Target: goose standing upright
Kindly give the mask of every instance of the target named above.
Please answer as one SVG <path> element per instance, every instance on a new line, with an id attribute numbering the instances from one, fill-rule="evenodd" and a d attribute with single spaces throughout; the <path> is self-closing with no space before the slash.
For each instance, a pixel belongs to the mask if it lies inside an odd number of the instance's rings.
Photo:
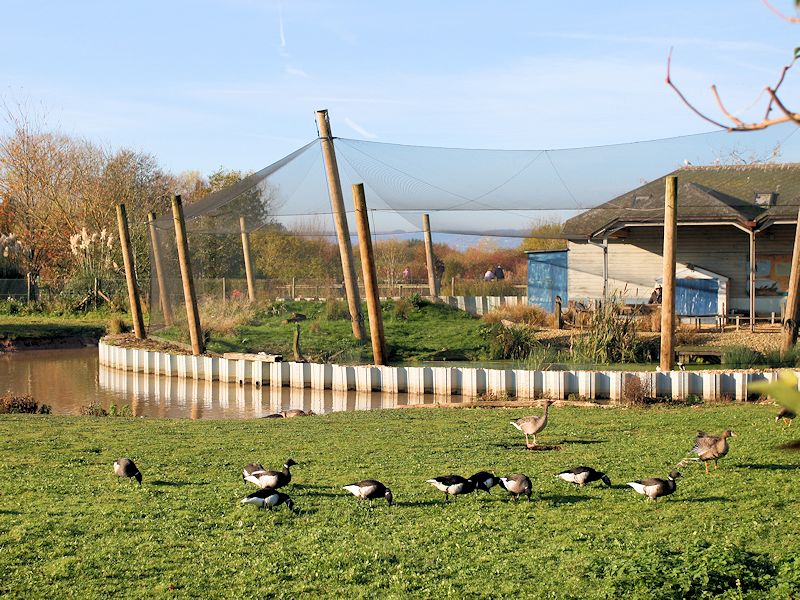
<path id="1" fill-rule="evenodd" d="M 669 475 L 667 480 L 656 478 L 650 478 L 626 483 L 636 491 L 636 492 L 656 501 L 658 497 L 669 495 L 676 491 L 676 479 L 682 476 L 678 471 L 672 471 Z"/>
<path id="2" fill-rule="evenodd" d="M 120 458 L 115 461 L 113 465 L 115 476 L 120 477 L 133 478 L 137 480 L 141 487 L 142 481 L 142 474 L 132 460 L 128 458 Z"/>
<path id="3" fill-rule="evenodd" d="M 544 429 L 547 423 L 549 407 L 554 402 L 551 400 L 546 400 L 544 408 L 544 413 L 540 416 L 534 415 L 522 417 L 509 423 L 525 434 L 526 444 L 526 448 L 533 448 L 537 445 L 536 435 Z M 529 436 L 533 436 L 533 445 L 529 441 Z"/>
<path id="4" fill-rule="evenodd" d="M 260 486 L 260 483 L 258 479 L 258 475 L 266 472 L 265 468 L 259 463 L 250 463 L 244 467 L 242 473 L 242 477 L 243 481 L 247 481 L 255 484 Z"/>
<path id="5" fill-rule="evenodd" d="M 701 431 L 698 432 L 692 452 L 698 455 L 698 460 L 704 461 L 706 473 L 708 475 L 708 462 L 712 460 L 715 462 L 715 469 L 718 469 L 718 459 L 727 455 L 729 448 L 727 438 L 736 436 L 731 430 L 727 430 L 718 436 L 711 435 Z"/>
<path id="6" fill-rule="evenodd" d="M 343 486 L 343 488 L 362 500 L 369 500 L 371 505 L 373 499 L 385 498 L 390 507 L 393 503 L 393 496 L 391 490 L 382 483 L 376 480 L 368 480 L 370 479 Z"/>

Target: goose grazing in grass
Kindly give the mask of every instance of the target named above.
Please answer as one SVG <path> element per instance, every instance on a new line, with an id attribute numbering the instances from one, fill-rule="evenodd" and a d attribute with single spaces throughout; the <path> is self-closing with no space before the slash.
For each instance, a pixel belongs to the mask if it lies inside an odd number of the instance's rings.
<path id="1" fill-rule="evenodd" d="M 544 408 L 544 413 L 540 416 L 533 415 L 523 417 L 511 422 L 514 427 L 525 434 L 526 444 L 527 449 L 535 447 L 537 443 L 536 439 L 536 435 L 544 429 L 547 423 L 549 408 L 553 400 L 546 400 Z M 529 436 L 533 436 L 533 445 L 529 441 Z"/>
<path id="2" fill-rule="evenodd" d="M 425 481 L 432 485 L 445 494 L 445 500 L 448 501 L 450 495 L 454 496 L 471 493 L 476 489 L 481 489 L 488 491 L 482 482 L 477 482 L 471 479 L 466 479 L 457 475 L 447 475 L 433 478 Z"/>
<path id="3" fill-rule="evenodd" d="M 246 480 L 251 481 L 263 488 L 270 488 L 277 489 L 288 485 L 291 481 L 290 467 L 298 464 L 293 459 L 289 458 L 283 466 L 283 471 L 268 470 L 266 471 L 263 469 L 252 474 L 252 478 L 245 478 Z M 261 466 L 259 465 L 247 465 L 250 466 Z"/>
<path id="4" fill-rule="evenodd" d="M 659 497 L 669 495 L 676 491 L 676 479 L 682 476 L 678 471 L 672 471 L 666 480 L 658 478 L 650 478 L 626 483 L 637 492 L 655 501 Z"/>
<path id="5" fill-rule="evenodd" d="M 513 496 L 515 501 L 518 501 L 520 495 L 525 495 L 531 502 L 532 486 L 530 479 L 525 474 L 517 473 L 500 478 L 500 485 Z"/>
<path id="6" fill-rule="evenodd" d="M 726 456 L 729 450 L 728 438 L 736 435 L 731 430 L 727 430 L 718 436 L 711 435 L 701 431 L 698 432 L 692 452 L 698 455 L 697 460 L 703 461 L 705 465 L 706 474 L 708 474 L 708 462 L 712 460 L 715 462 L 715 469 L 718 469 L 718 459 Z"/>
<path id="7" fill-rule="evenodd" d="M 489 472 L 481 471 L 471 476 L 469 479 L 479 484 L 478 489 L 482 489 L 490 493 L 492 487 L 500 484 L 500 478 Z"/>
<path id="8" fill-rule="evenodd" d="M 578 466 L 562 472 L 556 476 L 563 480 L 575 484 L 580 488 L 589 483 L 602 480 L 605 485 L 611 487 L 611 482 L 607 475 L 590 467 L 584 466 Z"/>
<path id="9" fill-rule="evenodd" d="M 272 508 L 281 504 L 285 504 L 290 511 L 295 513 L 299 512 L 295 508 L 293 502 L 290 497 L 286 494 L 269 487 L 265 487 L 254 492 L 240 501 L 243 504 L 253 504 L 262 509 L 272 510 Z"/>
<path id="10" fill-rule="evenodd" d="M 385 498 L 390 507 L 393 503 L 393 496 L 391 490 L 382 483 L 376 480 L 368 479 L 344 486 L 343 488 L 362 500 L 369 500 L 371 505 L 373 500 L 378 499 Z"/>
<path id="11" fill-rule="evenodd" d="M 792 421 L 796 416 L 795 412 L 785 407 L 781 407 L 778 413 L 775 418 L 776 423 L 777 421 L 782 420 L 785 427 L 791 425 Z"/>
<path id="12" fill-rule="evenodd" d="M 281 415 L 285 418 L 290 418 L 306 416 L 312 416 L 314 413 L 310 410 L 307 412 L 301 409 L 290 409 L 282 412 L 281 411 Z"/>
<path id="13" fill-rule="evenodd" d="M 115 461 L 113 465 L 115 475 L 118 477 L 135 478 L 141 487 L 142 481 L 142 474 L 132 460 L 128 458 L 120 458 Z"/>

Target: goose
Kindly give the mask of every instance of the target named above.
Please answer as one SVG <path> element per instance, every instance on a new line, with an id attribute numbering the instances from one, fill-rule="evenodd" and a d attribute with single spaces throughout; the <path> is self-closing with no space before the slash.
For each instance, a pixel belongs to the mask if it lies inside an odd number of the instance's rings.
<path id="1" fill-rule="evenodd" d="M 537 443 L 535 435 L 543 430 L 547 423 L 549 406 L 553 403 L 552 400 L 546 400 L 544 408 L 544 413 L 540 416 L 533 415 L 523 417 L 511 422 L 513 426 L 525 434 L 527 448 L 531 448 L 535 447 Z M 529 441 L 529 436 L 533 436 L 533 445 Z"/>
<path id="2" fill-rule="evenodd" d="M 301 409 L 290 409 L 279 413 L 285 418 L 289 418 L 306 416 L 310 416 L 314 414 L 313 411 L 309 410 L 308 413 Z"/>
<path id="3" fill-rule="evenodd" d="M 265 468 L 259 463 L 250 463 L 244 467 L 242 473 L 242 477 L 243 481 L 247 481 L 255 484 L 260 486 L 260 482 L 258 476 L 266 472 Z"/>
<path id="4" fill-rule="evenodd" d="M 513 496 L 515 501 L 518 501 L 520 495 L 525 495 L 531 502 L 532 486 L 530 479 L 525 474 L 517 473 L 500 478 L 500 485 Z"/>
<path id="5" fill-rule="evenodd" d="M 708 474 L 708 462 L 714 460 L 716 470 L 718 467 L 718 459 L 726 456 L 729 450 L 727 439 L 736 435 L 730 430 L 726 430 L 719 436 L 710 435 L 702 431 L 698 431 L 697 437 L 692 452 L 698 455 L 698 458 L 693 460 L 701 460 L 705 463 L 706 474 Z"/>
<path id="6" fill-rule="evenodd" d="M 114 472 L 117 477 L 135 478 L 141 487 L 142 481 L 142 474 L 132 460 L 128 458 L 119 458 L 113 464 Z"/>
<path id="7" fill-rule="evenodd" d="M 791 425 L 792 421 L 796 416 L 795 412 L 785 407 L 781 407 L 778 413 L 775 418 L 775 421 L 783 420 L 784 427 L 785 426 Z"/>
<path id="8" fill-rule="evenodd" d="M 272 508 L 281 504 L 285 504 L 290 511 L 295 513 L 299 512 L 295 508 L 293 502 L 289 496 L 270 487 L 265 487 L 252 493 L 239 502 L 243 504 L 254 504 L 262 509 L 272 510 Z"/>
<path id="9" fill-rule="evenodd" d="M 445 501 L 448 501 L 450 495 L 455 496 L 472 492 L 477 488 L 489 491 L 482 482 L 477 482 L 470 479 L 466 479 L 458 475 L 447 475 L 433 478 L 425 481 L 432 485 L 445 494 Z"/>
<path id="10" fill-rule="evenodd" d="M 678 471 L 672 471 L 666 480 L 658 478 L 650 478 L 626 483 L 636 491 L 636 492 L 656 501 L 658 497 L 669 495 L 676 491 L 676 479 L 682 476 Z"/>
<path id="11" fill-rule="evenodd" d="M 390 507 L 393 503 L 393 496 L 391 490 L 382 483 L 376 480 L 368 479 L 344 486 L 343 488 L 362 500 L 369 500 L 371 506 L 373 499 L 385 498 Z"/>
<path id="12" fill-rule="evenodd" d="M 492 487 L 500 483 L 500 479 L 492 473 L 484 471 L 480 471 L 471 476 L 469 479 L 483 485 L 478 487 L 490 493 Z"/>
<path id="13" fill-rule="evenodd" d="M 297 464 L 293 459 L 289 458 L 283 466 L 283 471 L 268 470 L 268 471 L 263 470 L 255 472 L 250 476 L 255 479 L 247 478 L 247 480 L 257 484 L 263 488 L 270 488 L 277 489 L 285 486 L 291 482 L 291 478 L 290 467 Z"/>
<path id="14" fill-rule="evenodd" d="M 575 484 L 580 487 L 592 482 L 602 480 L 605 485 L 611 487 L 611 482 L 607 475 L 590 467 L 584 466 L 578 466 L 562 472 L 556 476 L 565 481 Z"/>

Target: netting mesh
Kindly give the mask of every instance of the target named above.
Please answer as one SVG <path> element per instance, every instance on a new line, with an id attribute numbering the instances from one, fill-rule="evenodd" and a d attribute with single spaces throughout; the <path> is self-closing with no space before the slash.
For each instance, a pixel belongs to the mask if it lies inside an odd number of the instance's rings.
<path id="1" fill-rule="evenodd" d="M 560 295 L 564 302 L 584 303 L 619 292 L 633 302 L 647 302 L 660 277 L 664 175 L 674 172 L 679 178 L 678 279 L 684 291 L 683 311 L 710 315 L 750 309 L 749 250 L 753 236 L 757 241 L 757 311 L 778 311 L 785 292 L 800 186 L 797 126 L 789 124 L 743 135 L 722 132 L 600 147 L 553 150 L 480 150 L 409 146 L 338 138 L 334 142 L 351 238 L 356 245 L 351 185 L 364 184 L 383 295 L 390 296 L 416 291 L 427 293 L 421 215 L 429 213 L 443 294 L 517 296 L 537 302 Z M 247 296 L 241 229 L 244 222 L 253 257 L 257 298 L 294 297 L 344 297 L 342 273 L 320 140 L 314 140 L 287 157 L 227 188 L 184 206 L 192 267 L 201 312 Z M 162 266 L 162 284 L 152 268 L 150 330 L 157 330 L 171 324 L 180 328 L 186 320 L 172 213 L 159 216 L 152 258 Z M 170 302 L 172 319 L 165 319 L 163 296 Z M 501 263 L 503 282 L 489 275 Z M 526 255 L 524 249 L 549 251 L 541 255 Z"/>

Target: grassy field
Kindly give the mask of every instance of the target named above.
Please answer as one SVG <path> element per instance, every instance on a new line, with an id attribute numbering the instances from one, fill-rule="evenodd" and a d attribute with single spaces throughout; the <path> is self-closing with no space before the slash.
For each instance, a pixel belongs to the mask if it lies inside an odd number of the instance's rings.
<path id="1" fill-rule="evenodd" d="M 466 597 L 605 598 L 796 597 L 800 592 L 800 538 L 797 534 L 799 455 L 778 447 L 798 434 L 773 422 L 774 406 L 716 405 L 691 408 L 611 409 L 554 408 L 540 443 L 561 445 L 561 450 L 529 452 L 508 421 L 524 414 L 522 410 L 426 409 L 333 414 L 302 419 L 204 422 L 130 419 L 0 416 L 0 595 L 50 597 L 297 597 L 301 595 L 365 597 Z M 676 493 L 653 504 L 624 485 L 632 479 L 663 475 L 688 452 L 697 429 L 720 431 L 728 426 L 738 434 L 719 470 L 706 476 L 699 464 L 686 465 Z M 453 472 L 467 476 L 480 469 L 528 473 L 534 484 L 533 502 L 512 503 L 504 491 L 466 496 L 448 504 L 424 479 Z M 288 490 L 302 513 L 291 515 L 283 506 L 270 513 L 237 502 L 255 487 L 241 482 L 241 468 L 252 460 L 277 468 L 289 455 L 299 462 Z M 371 511 L 340 487 L 366 477 L 381 479 L 394 490 L 395 507 L 379 501 Z M 553 475 L 580 463 L 604 469 L 614 486 L 575 489 Z M 110 464 L 120 455 L 133 457 L 145 475 L 142 488 L 115 480 Z"/>
<path id="2" fill-rule="evenodd" d="M 43 340 L 58 338 L 87 337 L 98 338 L 105 334 L 109 319 L 114 315 L 104 311 L 91 312 L 72 315 L 57 315 L 41 314 L 19 315 L 0 314 L 0 340 L 20 341 L 29 340 Z"/>

